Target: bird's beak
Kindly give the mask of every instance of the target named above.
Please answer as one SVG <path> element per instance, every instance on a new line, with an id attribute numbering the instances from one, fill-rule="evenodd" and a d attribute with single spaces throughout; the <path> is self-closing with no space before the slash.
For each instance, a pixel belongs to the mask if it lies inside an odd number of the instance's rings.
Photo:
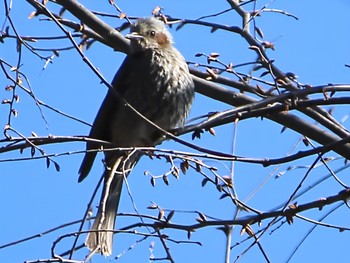
<path id="1" fill-rule="evenodd" d="M 134 32 L 131 33 L 126 35 L 125 37 L 130 40 L 134 40 L 138 41 L 144 38 L 143 36 L 138 33 Z"/>

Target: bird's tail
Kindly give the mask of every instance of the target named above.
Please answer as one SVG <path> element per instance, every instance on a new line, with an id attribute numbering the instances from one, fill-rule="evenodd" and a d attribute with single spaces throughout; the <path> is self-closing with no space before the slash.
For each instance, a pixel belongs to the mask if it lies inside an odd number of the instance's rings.
<path id="1" fill-rule="evenodd" d="M 104 175 L 104 186 L 97 214 L 95 220 L 84 244 L 92 251 L 99 252 L 105 256 L 110 256 L 112 253 L 114 229 L 115 222 L 124 178 L 128 175 L 130 171 L 140 158 L 140 154 L 135 153 L 132 155 L 127 157 L 124 155 L 113 158 L 113 166 L 110 168 L 106 168 Z"/>

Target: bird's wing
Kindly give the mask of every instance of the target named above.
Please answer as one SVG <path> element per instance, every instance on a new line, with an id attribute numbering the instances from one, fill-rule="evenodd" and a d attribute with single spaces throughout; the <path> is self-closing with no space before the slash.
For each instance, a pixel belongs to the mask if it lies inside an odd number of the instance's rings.
<path id="1" fill-rule="evenodd" d="M 111 137 L 110 131 L 111 131 L 110 125 L 114 115 L 118 109 L 118 105 L 120 104 L 120 100 L 113 91 L 109 90 L 97 114 L 92 126 L 89 136 L 91 138 L 107 141 L 110 141 Z M 78 181 L 80 182 L 87 176 L 91 169 L 95 158 L 97 153 L 96 151 L 88 151 L 91 150 L 95 150 L 99 148 L 99 144 L 91 142 L 87 142 L 86 150 L 87 150 L 79 170 L 80 175 Z M 112 82 L 113 88 L 122 96 L 127 87 L 119 84 L 124 81 L 122 80 L 127 78 L 129 70 L 129 60 L 127 56 L 120 68 L 116 74 Z"/>

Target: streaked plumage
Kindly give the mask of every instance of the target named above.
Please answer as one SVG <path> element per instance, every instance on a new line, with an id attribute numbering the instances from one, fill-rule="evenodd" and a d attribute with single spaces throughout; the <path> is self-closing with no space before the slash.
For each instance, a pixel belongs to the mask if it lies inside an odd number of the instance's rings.
<path id="1" fill-rule="evenodd" d="M 131 41 L 130 51 L 113 80 L 112 85 L 128 103 L 150 120 L 162 128 L 168 130 L 183 124 L 189 112 L 194 96 L 194 86 L 192 78 L 189 73 L 187 64 L 181 54 L 173 47 L 171 36 L 162 22 L 154 18 L 138 19 L 136 23 L 131 29 L 131 33 L 127 36 Z M 109 90 L 95 118 L 89 137 L 112 142 L 117 147 L 154 146 L 162 142 L 164 138 L 157 129 L 141 118 L 112 93 Z M 105 156 L 106 168 L 104 173 L 105 183 L 97 215 L 91 230 L 114 230 L 115 219 L 120 197 L 124 176 L 128 175 L 141 156 L 139 152 L 106 151 Z M 97 250 L 107 256 L 112 254 L 113 232 L 90 232 L 85 243 L 90 250 Z M 87 152 L 84 158 L 79 171 L 79 183 L 90 173 L 97 152 Z M 86 150 L 98 149 L 99 145 L 88 141 Z M 109 190 L 106 188 L 107 180 L 111 182 Z M 105 209 L 101 206 L 105 197 Z M 112 166 L 116 172 L 112 173 Z"/>

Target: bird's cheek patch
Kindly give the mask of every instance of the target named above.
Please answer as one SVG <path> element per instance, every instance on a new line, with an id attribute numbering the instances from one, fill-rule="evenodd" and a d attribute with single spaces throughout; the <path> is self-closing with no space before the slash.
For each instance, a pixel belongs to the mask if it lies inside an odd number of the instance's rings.
<path id="1" fill-rule="evenodd" d="M 168 39 L 167 35 L 161 32 L 159 33 L 157 33 L 156 36 L 156 40 L 159 45 L 163 45 L 164 44 L 169 43 L 169 39 Z"/>

